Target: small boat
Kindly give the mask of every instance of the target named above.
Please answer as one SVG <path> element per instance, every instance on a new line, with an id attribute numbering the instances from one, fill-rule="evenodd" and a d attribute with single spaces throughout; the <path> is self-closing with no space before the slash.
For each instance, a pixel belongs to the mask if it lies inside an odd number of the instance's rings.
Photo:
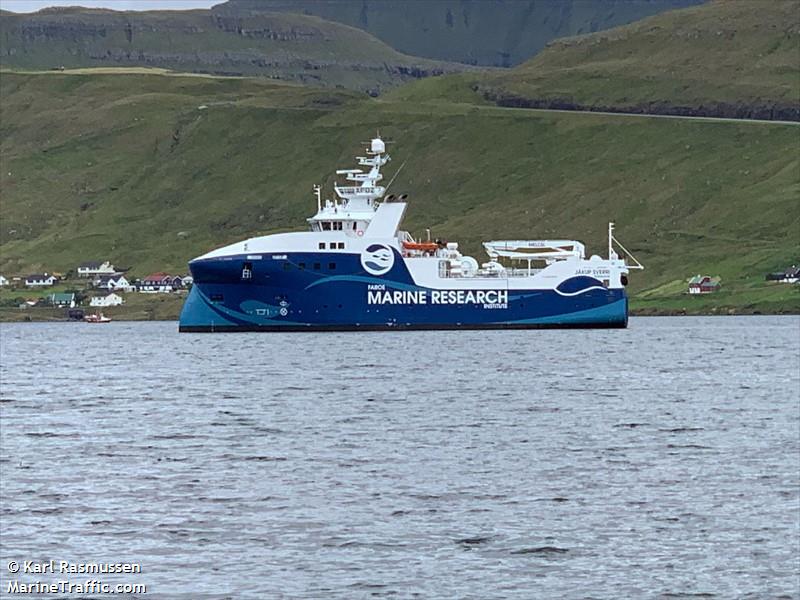
<path id="1" fill-rule="evenodd" d="M 101 312 L 85 316 L 84 319 L 87 323 L 107 323 L 113 320 L 109 317 L 106 316 Z"/>
<path id="2" fill-rule="evenodd" d="M 402 244 L 404 250 L 409 250 L 423 252 L 427 252 L 433 254 L 443 246 L 434 242 L 418 242 L 404 241 Z"/>

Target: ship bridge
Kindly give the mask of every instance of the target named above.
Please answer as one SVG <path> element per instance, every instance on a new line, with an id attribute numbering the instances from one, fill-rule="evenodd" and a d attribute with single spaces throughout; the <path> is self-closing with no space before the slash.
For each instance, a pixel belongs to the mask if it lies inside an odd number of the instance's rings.
<path id="1" fill-rule="evenodd" d="M 374 221 L 384 222 L 391 212 L 393 217 L 398 210 L 380 210 L 381 206 L 380 200 L 386 192 L 386 188 L 378 184 L 383 178 L 380 169 L 392 159 L 386 152 L 385 142 L 378 136 L 370 141 L 369 146 L 366 150 L 366 156 L 357 156 L 358 165 L 367 169 L 356 168 L 336 170 L 337 176 L 344 176 L 349 183 L 345 185 L 335 184 L 334 189 L 337 198 L 322 200 L 320 186 L 315 186 L 314 191 L 317 199 L 318 209 L 317 214 L 307 219 L 313 232 L 331 231 L 342 231 L 349 235 L 361 237 L 370 229 L 370 224 Z M 370 237 L 374 237 L 370 230 Z"/>

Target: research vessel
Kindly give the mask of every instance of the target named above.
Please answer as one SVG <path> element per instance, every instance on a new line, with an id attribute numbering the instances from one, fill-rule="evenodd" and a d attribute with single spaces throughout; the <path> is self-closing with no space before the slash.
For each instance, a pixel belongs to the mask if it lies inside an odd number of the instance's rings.
<path id="1" fill-rule="evenodd" d="M 389 330 L 401 329 L 516 329 L 566 327 L 595 328 L 623 328 L 628 324 L 628 302 L 625 290 L 629 270 L 643 268 L 615 238 L 613 222 L 608 227 L 608 257 L 586 256 L 583 243 L 572 240 L 494 240 L 483 243 L 487 258 L 481 262 L 462 253 L 457 242 L 415 238 L 401 228 L 408 197 L 387 194 L 381 170 L 390 159 L 384 141 L 379 135 L 369 142 L 363 156 L 356 157 L 358 168 L 337 170 L 337 177 L 347 181 L 334 184 L 335 200 L 323 200 L 320 186 L 314 186 L 318 212 L 308 220 L 308 230 L 255 237 L 219 248 L 192 260 L 189 265 L 194 282 L 181 312 L 179 330 L 185 332 Z M 624 253 L 633 261 L 628 265 Z"/>

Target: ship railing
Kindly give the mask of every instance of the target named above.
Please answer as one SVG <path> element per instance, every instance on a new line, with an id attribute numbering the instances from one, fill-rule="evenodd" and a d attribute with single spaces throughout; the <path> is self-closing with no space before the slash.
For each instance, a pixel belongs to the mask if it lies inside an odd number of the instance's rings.
<path id="1" fill-rule="evenodd" d="M 526 277 L 535 275 L 543 270 L 543 269 L 512 268 L 511 268 L 505 270 L 507 277 Z"/>
<path id="2" fill-rule="evenodd" d="M 532 277 L 544 269 L 529 269 L 525 268 L 513 269 L 509 268 L 502 271 L 492 272 L 481 271 L 471 274 L 467 274 L 460 272 L 455 272 L 448 270 L 440 270 L 439 274 L 441 278 L 454 279 L 502 279 L 513 278 Z"/>

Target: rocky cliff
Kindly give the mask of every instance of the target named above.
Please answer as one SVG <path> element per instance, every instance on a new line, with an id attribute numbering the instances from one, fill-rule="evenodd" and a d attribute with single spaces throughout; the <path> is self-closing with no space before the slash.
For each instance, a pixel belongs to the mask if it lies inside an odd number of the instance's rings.
<path id="1" fill-rule="evenodd" d="M 183 11 L 121 12 L 106 10 L 69 8 L 49 9 L 32 14 L 3 13 L 0 19 L 0 63 L 5 66 L 28 69 L 49 69 L 107 66 L 146 66 L 223 75 L 261 75 L 273 78 L 377 92 L 382 89 L 410 79 L 463 70 L 465 66 L 403 55 L 361 30 L 307 15 L 234 13 L 202 10 Z"/>
<path id="2" fill-rule="evenodd" d="M 213 8 L 216 13 L 237 15 L 262 13 L 266 11 L 313 15 L 359 28 L 370 33 L 399 51 L 414 55 L 469 64 L 503 67 L 516 65 L 531 57 L 556 38 L 600 31 L 673 9 L 699 4 L 702 0 L 452 0 L 230 0 Z"/>

